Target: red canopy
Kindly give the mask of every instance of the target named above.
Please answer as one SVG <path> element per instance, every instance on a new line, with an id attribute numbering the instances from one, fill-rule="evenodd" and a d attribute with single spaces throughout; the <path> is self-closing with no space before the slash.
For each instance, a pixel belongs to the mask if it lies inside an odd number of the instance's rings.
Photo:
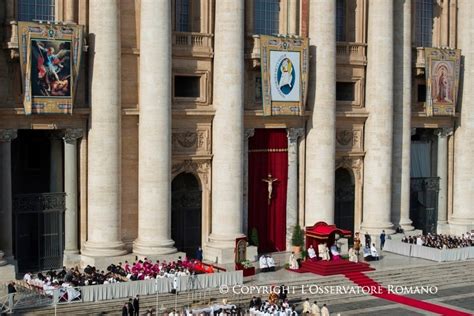
<path id="1" fill-rule="evenodd" d="M 310 237 L 321 240 L 326 240 L 330 238 L 330 237 L 334 238 L 335 234 L 339 234 L 342 237 L 351 237 L 351 231 L 342 229 L 336 227 L 336 225 L 329 225 L 325 222 L 320 221 L 322 222 L 317 222 L 314 226 L 310 227 L 312 226 L 306 228 L 306 237 Z"/>

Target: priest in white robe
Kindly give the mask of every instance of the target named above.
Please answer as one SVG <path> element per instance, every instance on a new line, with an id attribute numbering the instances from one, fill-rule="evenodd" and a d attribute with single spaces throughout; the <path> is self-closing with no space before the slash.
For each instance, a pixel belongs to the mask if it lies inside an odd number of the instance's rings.
<path id="1" fill-rule="evenodd" d="M 315 261 L 317 260 L 317 256 L 314 248 L 313 245 L 309 245 L 311 246 L 307 249 L 308 256 L 310 260 Z"/>

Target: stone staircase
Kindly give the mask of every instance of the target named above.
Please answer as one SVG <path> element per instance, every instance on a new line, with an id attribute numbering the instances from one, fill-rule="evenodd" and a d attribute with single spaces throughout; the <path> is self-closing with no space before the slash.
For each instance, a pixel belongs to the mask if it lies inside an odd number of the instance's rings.
<path id="1" fill-rule="evenodd" d="M 474 260 L 454 263 L 443 263 L 436 265 L 401 268 L 382 271 L 371 271 L 365 273 L 371 278 L 385 286 L 391 285 L 416 286 L 436 286 L 440 290 L 474 285 L 474 275 L 472 271 L 474 267 Z M 344 315 L 343 307 L 349 304 L 366 306 L 375 300 L 380 300 L 363 293 L 356 295 L 350 293 L 346 294 L 332 294 L 318 293 L 313 295 L 309 293 L 309 286 L 324 288 L 326 286 L 355 286 L 352 282 L 341 275 L 324 277 L 308 274 L 299 274 L 297 278 L 284 282 L 291 289 L 288 296 L 291 302 L 299 305 L 307 296 L 311 301 L 315 300 L 321 304 L 325 303 L 329 306 L 332 313 L 339 312 Z M 259 295 L 255 292 L 237 295 L 230 294 L 221 294 L 218 289 L 211 289 L 204 291 L 197 291 L 192 295 L 188 293 L 181 293 L 176 296 L 172 294 L 158 295 L 158 305 L 163 311 L 172 309 L 175 305 L 179 308 L 190 306 L 197 307 L 217 303 L 221 303 L 223 299 L 227 299 L 229 303 L 245 308 L 253 295 L 260 296 L 265 299 L 268 295 Z M 120 299 L 99 302 L 62 304 L 57 306 L 57 315 L 120 315 L 121 308 L 127 299 Z M 17 311 L 22 315 L 53 315 L 55 309 L 51 306 L 36 309 L 24 308 Z M 245 285 L 257 285 L 261 288 L 281 284 L 280 279 L 257 282 L 251 278 L 245 281 Z M 156 296 L 141 297 L 141 311 L 145 312 L 148 308 L 156 308 Z M 305 292 L 300 291 L 303 287 Z"/>

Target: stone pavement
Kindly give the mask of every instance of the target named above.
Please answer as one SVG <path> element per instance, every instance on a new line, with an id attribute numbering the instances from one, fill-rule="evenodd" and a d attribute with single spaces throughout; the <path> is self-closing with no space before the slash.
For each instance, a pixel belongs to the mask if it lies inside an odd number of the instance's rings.
<path id="1" fill-rule="evenodd" d="M 427 286 L 436 287 L 437 294 L 428 294 L 408 295 L 414 298 L 449 307 L 474 314 L 474 261 L 440 263 L 414 258 L 407 258 L 399 255 L 386 253 L 380 262 L 371 263 L 378 270 L 365 273 L 370 277 L 384 286 L 397 286 L 414 287 Z M 273 285 L 285 284 L 295 290 L 289 293 L 289 300 L 301 307 L 303 299 L 308 298 L 312 301 L 316 300 L 320 305 L 327 304 L 332 315 L 407 315 L 434 315 L 417 309 L 382 299 L 376 298 L 364 293 L 355 294 L 351 293 L 342 294 L 310 293 L 310 286 L 317 286 L 321 288 L 340 286 L 356 286 L 342 275 L 324 277 L 308 273 L 304 274 L 294 273 L 279 268 L 276 272 L 258 274 L 245 280 L 244 286 L 258 286 L 258 288 L 269 288 Z M 206 304 L 220 302 L 225 298 L 231 303 L 246 308 L 251 297 L 257 293 L 220 293 L 218 289 L 207 290 L 204 297 L 200 294 L 201 299 L 193 303 L 189 294 L 185 293 L 178 295 L 178 306 L 202 306 Z M 63 305 L 58 307 L 58 314 L 81 315 L 96 315 L 103 313 L 112 315 L 119 314 L 124 300 Z M 167 309 L 174 307 L 174 297 L 171 293 L 159 296 L 160 305 Z M 53 311 L 52 307 L 26 311 L 21 314 L 32 315 L 50 315 Z M 155 296 L 141 298 L 141 304 L 144 310 L 155 307 Z M 264 300 L 268 295 L 262 294 Z"/>

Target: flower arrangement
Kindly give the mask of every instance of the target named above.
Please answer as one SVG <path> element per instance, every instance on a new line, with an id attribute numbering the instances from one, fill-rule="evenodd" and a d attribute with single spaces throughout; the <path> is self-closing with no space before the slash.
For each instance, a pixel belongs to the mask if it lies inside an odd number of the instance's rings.
<path id="1" fill-rule="evenodd" d="M 242 268 L 246 268 L 245 269 L 251 268 L 253 267 L 252 263 L 248 260 L 244 260 L 239 263 L 244 267 Z"/>

